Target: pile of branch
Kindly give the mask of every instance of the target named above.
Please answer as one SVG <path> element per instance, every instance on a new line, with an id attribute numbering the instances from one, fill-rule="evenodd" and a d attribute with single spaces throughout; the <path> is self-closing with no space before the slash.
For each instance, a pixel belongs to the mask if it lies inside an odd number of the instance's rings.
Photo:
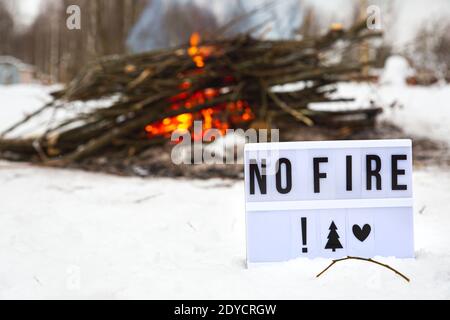
<path id="1" fill-rule="evenodd" d="M 330 98 L 335 89 L 331 85 L 360 72 L 365 65 L 358 63 L 351 65 L 341 63 L 336 58 L 367 39 L 381 34 L 365 29 L 365 22 L 346 30 L 335 29 L 318 38 L 298 40 L 258 40 L 245 35 L 229 39 L 212 40 L 201 43 L 202 48 L 208 49 L 211 53 L 205 57 L 205 66 L 200 68 L 194 62 L 188 46 L 154 51 L 140 54 L 106 57 L 89 65 L 70 83 L 63 90 L 53 93 L 54 100 L 5 131 L 0 138 L 0 156 L 5 158 L 14 154 L 16 159 L 39 162 L 45 164 L 66 165 L 84 160 L 107 150 L 137 150 L 147 147 L 160 139 L 149 139 L 142 135 L 146 125 L 169 117 L 187 113 L 194 113 L 220 104 L 237 101 L 246 101 L 257 119 L 263 120 L 270 116 L 284 115 L 309 126 L 314 124 L 316 114 L 321 120 L 327 115 L 308 109 L 310 103 L 348 100 Z M 11 139 L 7 137 L 22 125 L 48 109 L 64 108 L 72 102 L 97 100 L 108 97 L 116 97 L 109 107 L 90 109 L 49 127 L 39 137 Z M 177 109 L 168 109 L 170 99 L 181 94 L 190 94 L 208 88 L 218 89 L 220 94 L 202 103 L 193 106 L 183 105 Z M 298 89 L 287 91 L 274 90 L 275 86 L 300 83 L 306 84 Z M 185 83 L 191 84 L 186 89 Z"/>

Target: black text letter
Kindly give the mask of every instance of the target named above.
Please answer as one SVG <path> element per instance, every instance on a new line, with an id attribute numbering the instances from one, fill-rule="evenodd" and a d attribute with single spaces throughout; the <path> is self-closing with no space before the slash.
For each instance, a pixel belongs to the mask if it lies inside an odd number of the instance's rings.
<path id="1" fill-rule="evenodd" d="M 401 169 L 398 169 L 398 161 L 403 160 L 407 160 L 407 155 L 392 155 L 392 163 L 391 161 L 392 169 L 391 173 L 392 175 L 392 190 L 407 190 L 407 186 L 405 185 L 399 185 L 398 182 L 398 176 L 401 175 L 405 175 L 405 170 Z"/>
<path id="2" fill-rule="evenodd" d="M 348 191 L 352 191 L 352 156 L 347 156 L 346 159 L 346 190 Z"/>
<path id="3" fill-rule="evenodd" d="M 381 168 L 381 160 L 379 156 L 375 155 L 367 155 L 366 158 L 366 189 L 368 190 L 372 190 L 372 177 L 376 177 L 376 187 L 377 191 L 382 189 L 382 184 L 380 172 Z M 372 168 L 372 162 L 375 162 L 375 168 Z"/>
<path id="4" fill-rule="evenodd" d="M 255 194 L 255 176 L 257 177 L 259 189 L 261 194 L 266 194 L 267 192 L 267 186 L 266 165 L 266 160 L 264 159 L 261 161 L 262 175 L 257 164 L 256 160 L 250 160 L 249 172 L 250 178 L 250 194 L 253 195 Z"/>
<path id="5" fill-rule="evenodd" d="M 327 174 L 325 173 L 321 173 L 320 170 L 320 163 L 326 163 L 328 162 L 328 158 L 326 157 L 323 157 L 319 158 L 315 158 L 313 159 L 314 169 L 314 192 L 316 193 L 320 193 L 320 179 L 322 178 L 326 178 L 327 176 Z"/>
<path id="6" fill-rule="evenodd" d="M 277 163 L 276 185 L 278 192 L 282 194 L 286 194 L 290 192 L 292 188 L 292 169 L 291 162 L 286 158 L 281 158 Z M 283 189 L 282 184 L 282 182 L 281 167 L 284 163 L 285 169 L 286 167 L 285 173 L 286 171 L 286 185 Z"/>

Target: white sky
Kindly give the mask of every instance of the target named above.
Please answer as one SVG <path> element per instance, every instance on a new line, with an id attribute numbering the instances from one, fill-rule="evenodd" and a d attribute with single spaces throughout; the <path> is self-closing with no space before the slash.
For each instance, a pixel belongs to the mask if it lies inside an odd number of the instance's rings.
<path id="1" fill-rule="evenodd" d="M 368 5 L 373 4 L 378 5 L 381 10 L 381 17 L 385 33 L 389 40 L 395 44 L 401 45 L 413 38 L 417 30 L 425 21 L 430 20 L 438 21 L 441 17 L 449 21 L 450 13 L 450 0 L 367 0 Z M 315 6 L 323 13 L 330 17 L 336 18 L 338 22 L 340 18 L 344 21 L 352 13 L 352 0 L 303 0 L 308 4 Z"/>
<path id="2" fill-rule="evenodd" d="M 395 42 L 404 43 L 411 39 L 419 26 L 427 19 L 436 19 L 441 16 L 450 17 L 450 0 L 367 0 L 368 4 L 373 3 L 380 5 L 382 12 L 382 20 L 383 18 L 383 12 L 389 7 L 388 3 L 392 3 L 396 13 L 396 15 L 390 19 L 394 21 L 389 30 L 385 30 L 389 38 Z M 353 0 L 302 0 L 308 4 L 317 7 L 323 14 L 336 20 L 345 20 L 351 13 Z M 23 23 L 27 24 L 32 21 L 38 10 L 41 1 L 52 1 L 50 0 L 9 0 L 19 5 L 20 13 L 17 17 Z M 228 1 L 226 0 L 213 0 L 216 1 Z M 110 0 L 113 1 L 123 1 L 121 0 Z"/>
<path id="3" fill-rule="evenodd" d="M 25 24 L 26 25 L 31 23 L 37 14 L 38 12 L 39 6 L 42 0 L 8 0 L 15 6 L 17 6 L 17 10 L 20 11 L 14 16 L 18 19 L 19 23 Z"/>

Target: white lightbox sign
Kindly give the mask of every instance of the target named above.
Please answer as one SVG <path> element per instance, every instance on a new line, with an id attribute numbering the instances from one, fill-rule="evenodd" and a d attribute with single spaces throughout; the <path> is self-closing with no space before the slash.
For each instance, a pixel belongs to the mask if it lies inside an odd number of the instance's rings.
<path id="1" fill-rule="evenodd" d="M 301 257 L 317 257 L 338 258 L 346 256 L 372 257 L 377 256 L 393 256 L 401 258 L 414 257 L 412 177 L 412 140 L 369 140 L 367 141 L 338 141 L 267 143 L 247 144 L 245 148 L 245 178 L 247 245 L 247 264 L 256 263 L 285 261 Z"/>

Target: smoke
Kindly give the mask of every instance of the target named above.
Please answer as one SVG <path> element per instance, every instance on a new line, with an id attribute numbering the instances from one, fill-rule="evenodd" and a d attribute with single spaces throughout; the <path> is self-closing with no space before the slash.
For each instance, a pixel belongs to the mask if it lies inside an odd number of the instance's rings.
<path id="1" fill-rule="evenodd" d="M 163 24 L 163 18 L 166 8 L 163 0 L 152 0 L 146 7 L 137 23 L 132 29 L 127 41 L 127 45 L 134 51 L 144 51 L 152 49 L 161 48 L 164 44 L 164 32 L 162 32 L 161 27 Z"/>
<path id="2" fill-rule="evenodd" d="M 246 32 L 256 27 L 255 33 L 264 30 L 265 37 L 273 39 L 292 37 L 302 20 L 301 0 L 281 0 L 277 1 L 271 0 L 223 0 L 219 1 L 201 0 L 151 0 L 147 6 L 136 24 L 132 29 L 127 40 L 127 45 L 133 52 L 139 52 L 183 44 L 187 41 L 189 34 L 198 31 L 204 36 L 214 36 L 214 32 L 229 21 L 257 8 L 262 9 L 242 20 L 229 30 L 227 35 L 232 35 L 237 33 Z"/>

